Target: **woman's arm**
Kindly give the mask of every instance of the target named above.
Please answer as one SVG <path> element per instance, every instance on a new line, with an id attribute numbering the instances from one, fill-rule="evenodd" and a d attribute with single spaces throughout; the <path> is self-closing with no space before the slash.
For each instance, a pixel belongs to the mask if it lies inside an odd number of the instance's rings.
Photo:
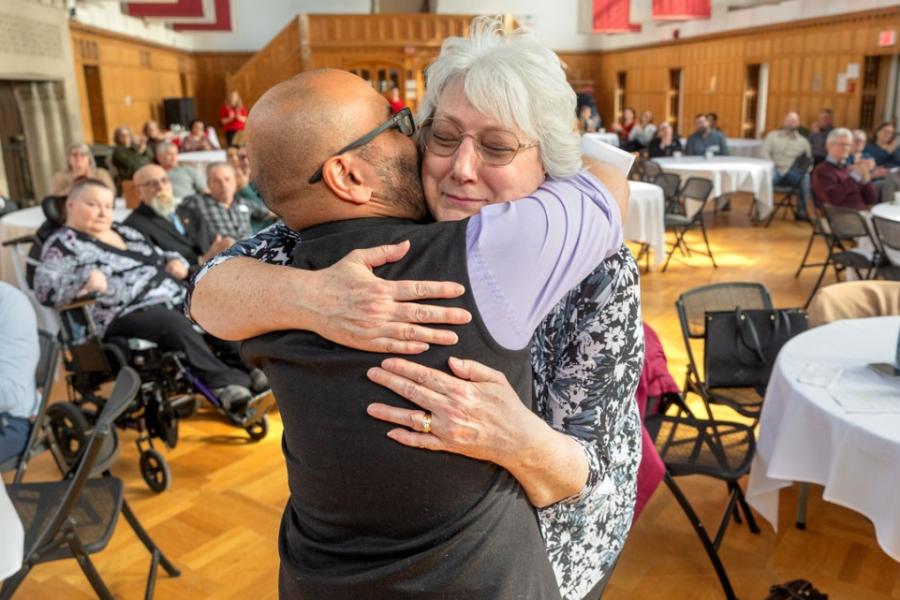
<path id="1" fill-rule="evenodd" d="M 373 417 L 404 426 L 390 431 L 387 436 L 404 445 L 436 451 L 447 451 L 494 463 L 506 469 L 519 481 L 533 506 L 543 507 L 580 493 L 588 479 L 589 463 L 583 447 L 571 437 L 554 430 L 523 404 L 503 374 L 478 362 L 451 358 L 448 365 L 455 376 L 402 359 L 391 358 L 369 371 L 369 378 L 422 407 L 433 418 L 430 433 L 422 433 L 423 411 L 408 410 L 379 403 L 370 404 L 367 411 Z"/>
<path id="2" fill-rule="evenodd" d="M 307 271 L 286 266 L 292 259 L 293 249 L 300 239 L 282 223 L 278 223 L 233 246 L 208 263 L 194 278 L 187 305 L 188 314 L 210 333 L 223 339 L 240 340 L 277 330 L 302 329 L 313 331 L 334 342 L 361 350 L 407 354 L 424 352 L 430 344 L 454 344 L 458 338 L 453 332 L 419 326 L 425 323 L 465 324 L 472 318 L 466 310 L 413 303 L 426 299 L 457 297 L 464 292 L 462 285 L 449 282 L 384 281 L 372 274 L 372 268 L 401 259 L 408 250 L 408 243 L 354 251 L 333 266 L 319 271 Z"/>
<path id="3" fill-rule="evenodd" d="M 80 264 L 77 254 L 77 250 L 73 245 L 73 235 L 66 227 L 50 237 L 44 245 L 41 256 L 41 261 L 36 269 L 34 279 L 34 290 L 37 300 L 42 304 L 48 306 L 61 306 L 71 303 L 78 295 L 88 280 L 93 267 Z"/>

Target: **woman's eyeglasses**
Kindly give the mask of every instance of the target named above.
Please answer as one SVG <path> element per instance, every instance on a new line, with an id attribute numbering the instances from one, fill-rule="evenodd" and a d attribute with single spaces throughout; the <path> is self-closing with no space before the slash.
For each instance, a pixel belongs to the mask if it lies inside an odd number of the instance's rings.
<path id="1" fill-rule="evenodd" d="M 526 149 L 538 146 L 538 142 L 521 143 L 513 132 L 498 128 L 486 129 L 475 134 L 464 133 L 451 121 L 439 118 L 432 121 L 425 131 L 425 145 L 427 150 L 438 156 L 448 157 L 454 154 L 461 144 L 464 138 L 469 137 L 473 139 L 477 153 L 484 164 L 491 166 L 505 166 L 512 162 L 520 150 Z"/>
<path id="2" fill-rule="evenodd" d="M 403 108 L 383 123 L 368 133 L 347 145 L 329 157 L 330 158 L 363 146 L 367 144 L 380 134 L 395 128 L 399 130 L 405 136 L 412 136 L 416 130 L 415 122 L 410 108 Z M 322 179 L 323 173 L 324 163 L 308 180 L 308 184 L 314 184 L 318 182 Z"/>

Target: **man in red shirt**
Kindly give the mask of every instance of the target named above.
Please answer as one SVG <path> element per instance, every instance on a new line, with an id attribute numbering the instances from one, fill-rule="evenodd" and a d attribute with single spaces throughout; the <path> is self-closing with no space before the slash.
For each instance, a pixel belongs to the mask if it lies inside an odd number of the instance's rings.
<path id="1" fill-rule="evenodd" d="M 879 201 L 877 190 L 871 182 L 871 161 L 863 160 L 848 167 L 846 163 L 852 147 L 852 133 L 847 128 L 835 128 L 828 134 L 826 142 L 827 158 L 814 169 L 812 176 L 812 188 L 817 202 L 864 211 Z"/>

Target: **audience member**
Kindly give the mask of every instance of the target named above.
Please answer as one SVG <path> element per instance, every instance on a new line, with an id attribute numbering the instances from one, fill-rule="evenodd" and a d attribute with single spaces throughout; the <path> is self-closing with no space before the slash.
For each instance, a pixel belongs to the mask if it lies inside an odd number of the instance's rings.
<path id="1" fill-rule="evenodd" d="M 673 156 L 676 153 L 681 153 L 683 149 L 678 136 L 671 126 L 667 121 L 663 121 L 658 127 L 657 134 L 651 141 L 648 149 L 648 153 L 650 158 Z"/>
<path id="2" fill-rule="evenodd" d="M 818 202 L 865 211 L 879 200 L 875 186 L 871 184 L 871 161 L 861 161 L 848 167 L 846 163 L 852 144 L 852 135 L 849 129 L 837 128 L 830 132 L 826 140 L 827 155 L 825 160 L 814 169 L 812 177 L 812 189 Z"/>
<path id="3" fill-rule="evenodd" d="M 235 197 L 244 199 L 252 205 L 262 209 L 268 210 L 262 197 L 256 185 L 251 179 L 249 158 L 246 148 L 242 146 L 232 146 L 227 149 L 228 162 L 234 167 L 237 191 Z M 275 222 L 277 219 L 273 214 L 270 218 L 262 219 L 254 218 L 251 222 L 254 234 Z"/>
<path id="4" fill-rule="evenodd" d="M 773 185 L 792 186 L 796 184 L 798 175 L 790 171 L 795 160 L 802 155 L 812 157 L 811 149 L 808 140 L 798 133 L 798 129 L 800 122 L 799 116 L 795 111 L 786 113 L 782 128 L 770 132 L 765 138 L 762 149 L 763 158 L 774 162 Z M 795 216 L 799 220 L 804 221 L 808 220 L 806 204 L 810 194 L 810 177 L 808 173 L 804 173 L 800 178 L 801 190 L 801 197 L 798 201 Z"/>
<path id="5" fill-rule="evenodd" d="M 76 180 L 83 178 L 94 178 L 101 181 L 110 188 L 114 190 L 115 186 L 108 171 L 96 166 L 95 160 L 88 146 L 83 143 L 73 143 L 68 146 L 66 158 L 67 165 L 65 169 L 54 174 L 49 189 L 49 195 L 60 196 L 67 195 Z"/>
<path id="6" fill-rule="evenodd" d="M 388 98 L 389 103 L 393 114 L 397 113 L 401 110 L 406 107 L 405 103 L 403 101 L 400 96 L 400 91 L 398 87 L 394 86 L 390 89 L 390 94 Z"/>
<path id="7" fill-rule="evenodd" d="M 636 114 L 633 108 L 627 107 L 623 110 L 623 115 L 620 121 L 612 124 L 613 131 L 617 133 L 620 139 L 620 146 L 623 147 L 627 144 L 630 133 L 636 123 L 635 119 Z"/>
<path id="8" fill-rule="evenodd" d="M 135 173 L 134 183 L 140 203 L 128 217 L 123 224 L 136 230 L 143 234 L 145 238 L 163 250 L 180 254 L 189 264 L 191 269 L 204 264 L 220 252 L 231 246 L 235 240 L 229 237 L 217 236 L 211 238 L 200 214 L 179 202 L 173 191 L 171 176 L 167 174 L 161 166 L 151 164 L 143 167 Z"/>
<path id="9" fill-rule="evenodd" d="M 865 148 L 864 153 L 874 159 L 875 167 L 872 173 L 872 179 L 878 179 L 885 177 L 891 169 L 900 167 L 900 150 L 896 136 L 896 131 L 892 122 L 883 122 L 873 131 L 873 140 Z"/>
<path id="10" fill-rule="evenodd" d="M 817 121 L 811 125 L 810 129 L 809 138 L 813 158 L 816 165 L 824 161 L 827 155 L 826 142 L 828 134 L 834 129 L 833 120 L 833 111 L 828 108 L 824 108 L 819 114 Z"/>
<path id="11" fill-rule="evenodd" d="M 866 153 L 867 135 L 865 131 L 861 129 L 856 129 L 852 131 L 853 140 L 853 144 L 850 155 L 848 157 L 848 164 L 853 164 L 862 160 L 872 158 Z"/>
<path id="12" fill-rule="evenodd" d="M 243 104 L 237 91 L 231 90 L 227 95 L 225 100 L 220 108 L 220 120 L 226 139 L 226 146 L 230 146 L 238 133 L 244 130 L 245 124 L 248 114 L 248 110 Z"/>
<path id="13" fill-rule="evenodd" d="M 653 114 L 649 111 L 645 111 L 641 116 L 639 121 L 632 129 L 628 137 L 628 142 L 623 149 L 633 152 L 640 151 L 647 149 L 655 135 L 657 127 L 653 122 Z"/>
<path id="14" fill-rule="evenodd" d="M 702 156 L 707 154 L 728 156 L 729 152 L 725 136 L 720 132 L 710 128 L 708 119 L 706 115 L 701 113 L 696 115 L 694 120 L 695 126 L 695 131 L 688 138 L 686 143 L 685 152 L 688 155 Z"/>
<path id="15" fill-rule="evenodd" d="M 235 168 L 230 164 L 223 162 L 211 163 L 207 169 L 207 181 L 210 192 L 187 198 L 182 204 L 195 210 L 201 215 L 211 237 L 219 235 L 237 240 L 250 236 L 252 232 L 252 219 L 266 219 L 272 217 L 267 208 L 252 204 L 243 198 L 236 197 L 237 187 Z"/>
<path id="16" fill-rule="evenodd" d="M 26 445 L 31 429 L 30 418 L 34 416 L 39 406 L 35 386 L 35 373 L 40 355 L 36 317 L 31 303 L 22 291 L 4 282 L 0 282 L 0 355 L 0 463 L 21 455 Z"/>
<path id="17" fill-rule="evenodd" d="M 119 181 L 131 180 L 135 171 L 142 166 L 153 161 L 153 153 L 147 146 L 147 140 L 142 136 L 135 140 L 129 127 L 125 126 L 120 126 L 115 129 L 114 136 L 115 147 L 112 157 L 112 162 L 116 169 L 116 174 Z"/>
<path id="18" fill-rule="evenodd" d="M 65 225 L 50 236 L 43 246 L 40 263 L 35 272 L 35 294 L 39 301 L 50 306 L 63 306 L 87 294 L 97 294 L 97 299 L 88 309 L 100 335 L 106 337 L 137 337 L 157 343 L 161 351 L 178 351 L 184 353 L 186 364 L 214 390 L 228 409 L 236 409 L 250 399 L 251 375 L 227 365 L 214 355 L 207 344 L 179 309 L 184 300 L 185 288 L 182 282 L 188 273 L 188 265 L 178 253 L 161 251 L 136 230 L 112 222 L 113 193 L 97 180 L 86 179 L 77 183 L 67 197 Z"/>
<path id="19" fill-rule="evenodd" d="M 593 115 L 591 107 L 588 105 L 582 105 L 578 116 L 579 122 L 579 129 L 581 133 L 596 133 L 599 129 L 599 118 Z"/>
<path id="20" fill-rule="evenodd" d="M 156 148 L 156 161 L 165 171 L 167 176 L 171 183 L 172 191 L 175 197 L 181 199 L 195 194 L 209 192 L 202 174 L 192 167 L 179 165 L 179 151 L 177 146 L 170 142 L 163 142 Z"/>
<path id="21" fill-rule="evenodd" d="M 717 113 L 711 112 L 706 115 L 710 130 L 722 132 L 718 126 L 718 118 Z"/>
<path id="22" fill-rule="evenodd" d="M 196 119 L 191 122 L 189 134 L 181 141 L 181 150 L 184 152 L 208 151 L 215 149 L 207 134 L 207 130 L 203 120 Z"/>
<path id="23" fill-rule="evenodd" d="M 147 141 L 147 146 L 155 156 L 157 152 L 160 143 L 171 141 L 172 135 L 161 129 L 157 121 L 151 119 L 146 122 L 143 127 L 142 130 L 144 136 Z"/>
<path id="24" fill-rule="evenodd" d="M 810 303 L 808 310 L 810 327 L 817 327 L 837 320 L 900 315 L 900 282 L 890 281 L 847 281 L 823 287 L 818 290 Z"/>

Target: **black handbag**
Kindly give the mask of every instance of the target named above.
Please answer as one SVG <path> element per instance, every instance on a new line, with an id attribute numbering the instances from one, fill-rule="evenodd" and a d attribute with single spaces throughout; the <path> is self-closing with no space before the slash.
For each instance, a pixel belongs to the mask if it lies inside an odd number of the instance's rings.
<path id="1" fill-rule="evenodd" d="M 764 600 L 828 600 L 828 595 L 815 588 L 809 581 L 800 579 L 781 584 L 771 585 L 768 597 Z"/>
<path id="2" fill-rule="evenodd" d="M 804 310 L 795 308 L 785 309 L 764 309 L 744 310 L 739 307 L 729 311 L 714 311 L 706 313 L 704 368 L 707 387 L 746 387 L 765 388 L 777 355 L 783 345 L 792 337 L 808 329 L 808 317 Z"/>

